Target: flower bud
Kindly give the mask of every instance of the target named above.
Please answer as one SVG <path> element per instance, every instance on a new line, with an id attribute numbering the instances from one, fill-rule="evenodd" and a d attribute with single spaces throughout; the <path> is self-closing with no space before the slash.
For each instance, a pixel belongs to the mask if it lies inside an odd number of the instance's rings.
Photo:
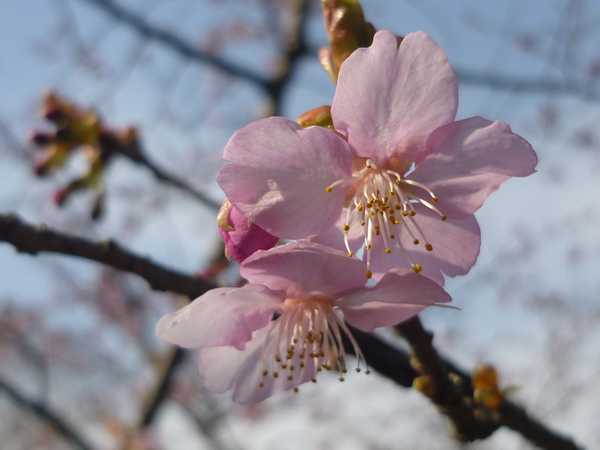
<path id="1" fill-rule="evenodd" d="M 484 364 L 475 368 L 472 376 L 472 380 L 474 391 L 474 398 L 476 402 L 491 410 L 497 410 L 501 405 L 503 400 L 503 396 L 498 384 L 498 375 L 496 369 L 490 365 Z"/>
<path id="2" fill-rule="evenodd" d="M 333 126 L 331 115 L 331 109 L 330 105 L 322 105 L 324 106 L 317 107 L 307 111 L 300 115 L 297 119 L 297 123 L 303 127 L 313 126 L 319 126 L 323 127 L 332 128 Z"/>
<path id="3" fill-rule="evenodd" d="M 365 20 L 362 8 L 358 0 L 322 0 L 323 12 L 326 30 L 329 36 L 330 47 L 321 49 L 319 56 L 320 61 L 335 83 L 342 63 L 353 51 L 360 47 L 366 47 L 371 44 L 375 31 L 373 25 Z"/>
<path id="4" fill-rule="evenodd" d="M 275 246 L 279 239 L 252 222 L 237 208 L 231 204 L 228 200 L 225 200 L 217 216 L 217 220 L 219 232 L 224 242 L 225 248 L 225 256 L 230 260 L 234 260 L 241 263 L 245 259 L 258 250 L 266 250 Z"/>

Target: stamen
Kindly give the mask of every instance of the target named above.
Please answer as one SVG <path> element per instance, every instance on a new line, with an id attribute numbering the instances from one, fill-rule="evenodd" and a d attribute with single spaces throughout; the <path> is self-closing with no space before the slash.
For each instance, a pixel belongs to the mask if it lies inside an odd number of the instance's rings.
<path id="1" fill-rule="evenodd" d="M 403 174 L 380 167 L 371 160 L 367 160 L 364 167 L 351 175 L 356 189 L 346 211 L 346 219 L 343 226 L 344 245 L 349 256 L 355 255 L 351 248 L 349 236 L 354 227 L 360 225 L 364 237 L 362 247 L 363 253 L 362 257 L 367 267 L 367 278 L 373 277 L 372 264 L 373 245 L 382 243 L 384 253 L 391 254 L 395 246 L 403 253 L 415 273 L 422 272 L 422 266 L 412 261 L 402 242 L 402 232 L 407 233 L 414 245 L 423 245 L 427 251 L 433 251 L 433 247 L 418 222 L 416 205 L 434 212 L 444 221 L 448 218 L 435 204 L 438 200 L 436 194 L 423 183 L 405 178 Z M 338 180 L 327 187 L 332 189 L 344 180 Z"/>
<path id="2" fill-rule="evenodd" d="M 402 183 L 417 187 L 426 191 L 430 196 L 434 202 L 438 202 L 438 199 L 434 192 L 431 190 L 425 185 L 421 183 L 417 182 L 413 180 L 403 178 L 401 181 L 402 181 Z"/>
<path id="3" fill-rule="evenodd" d="M 337 180 L 331 184 L 325 187 L 325 192 L 330 193 L 332 192 L 335 187 L 345 182 L 347 180 L 345 179 L 340 179 L 338 180 Z"/>

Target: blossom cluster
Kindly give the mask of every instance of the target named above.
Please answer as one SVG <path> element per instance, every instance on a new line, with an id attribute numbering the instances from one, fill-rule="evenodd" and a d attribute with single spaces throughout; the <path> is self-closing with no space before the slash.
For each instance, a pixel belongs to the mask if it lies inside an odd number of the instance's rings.
<path id="1" fill-rule="evenodd" d="M 228 257 L 240 263 L 240 274 L 248 283 L 240 288 L 220 288 L 209 291 L 181 310 L 161 318 L 156 331 L 164 340 L 196 351 L 201 374 L 207 387 L 216 392 L 233 391 L 233 400 L 244 403 L 259 401 L 278 391 L 295 389 L 304 382 L 315 381 L 320 371 L 334 371 L 342 381 L 349 369 L 348 351 L 355 356 L 355 371 L 368 371 L 367 361 L 352 333 L 353 328 L 368 332 L 404 321 L 428 307 L 451 301 L 444 289 L 444 278 L 466 274 L 478 259 L 481 232 L 474 214 L 491 194 L 510 178 L 532 175 L 538 160 L 529 142 L 512 132 L 508 124 L 477 117 L 455 120 L 458 107 L 458 80 L 443 50 L 424 32 L 411 33 L 400 39 L 388 30 L 375 32 L 370 46 L 357 49 L 341 64 L 331 108 L 319 109 L 319 125 L 306 126 L 279 116 L 258 120 L 237 131 L 226 144 L 218 181 L 228 200 L 218 218 Z"/>

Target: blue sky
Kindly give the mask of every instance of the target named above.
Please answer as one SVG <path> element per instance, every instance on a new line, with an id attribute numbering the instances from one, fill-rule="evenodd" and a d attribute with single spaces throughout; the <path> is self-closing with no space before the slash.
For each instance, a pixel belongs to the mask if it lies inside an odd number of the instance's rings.
<path id="1" fill-rule="evenodd" d="M 532 299 L 557 294 L 576 309 L 595 309 L 600 292 L 596 258 L 600 251 L 597 172 L 600 168 L 596 150 L 585 152 L 573 146 L 570 136 L 582 123 L 594 123 L 600 112 L 598 105 L 572 97 L 509 92 L 461 83 L 459 117 L 478 115 L 507 121 L 534 144 L 541 158 L 536 176 L 507 183 L 478 214 L 484 232 L 480 262 L 469 276 L 450 281 L 447 286 L 462 312 L 433 310 L 425 318 L 442 336 L 440 345 L 463 363 L 473 364 L 483 356 L 501 362 L 508 376 L 525 373 L 544 350 L 554 329 L 530 307 Z M 134 123 L 140 126 L 148 152 L 161 165 L 218 196 L 213 180 L 224 142 L 235 129 L 261 115 L 260 93 L 238 81 L 209 90 L 220 74 L 186 63 L 157 46 L 149 46 L 140 57 L 144 63 L 115 84 L 115 77 L 131 64 L 138 39 L 123 27 L 112 27 L 105 18 L 76 0 L 66 2 L 84 42 L 98 46 L 98 57 L 108 62 L 104 78 L 74 67 L 72 47 L 58 41 L 48 47 L 58 20 L 56 5 L 62 2 L 5 0 L 0 3 L 0 79 L 3 85 L 0 118 L 10 123 L 17 137 L 24 137 L 31 127 L 41 122 L 34 116 L 40 92 L 49 87 L 57 88 L 79 102 L 99 107 L 109 122 L 118 126 Z M 575 36 L 568 48 L 564 42 L 570 25 L 562 22 L 570 2 L 555 0 L 516 1 L 370 1 L 363 2 L 368 18 L 378 26 L 401 33 L 423 29 L 436 38 L 456 67 L 532 79 L 569 77 L 580 80 L 586 62 L 596 57 L 592 33 L 585 37 L 585 28 L 600 12 L 592 2 L 582 2 L 586 13 L 578 27 L 584 36 Z M 0 151 L 0 212 L 15 211 L 30 219 L 98 238 L 121 233 L 131 218 L 142 223 L 133 235 L 122 234 L 126 246 L 189 272 L 199 268 L 207 251 L 206 241 L 214 238 L 214 217 L 178 193 L 160 187 L 147 173 L 123 162 L 111 171 L 109 213 L 104 221 L 95 225 L 85 221 L 86 198 L 58 211 L 46 201 L 62 176 L 42 181 L 32 181 L 27 163 Z M 11 248 L 0 244 L 0 298 L 42 302 L 56 288 L 49 264 L 59 264 L 85 282 L 97 275 L 94 265 L 55 257 L 33 258 L 15 254 Z M 203 2 L 120 0 L 124 4 L 147 10 L 151 19 L 195 41 L 206 42 L 206 31 L 218 24 L 254 14 L 228 0 L 215 14 L 202 14 Z M 283 112 L 292 118 L 308 108 L 330 102 L 334 87 L 314 59 L 304 61 L 286 98 Z M 275 46 L 263 39 L 257 43 L 235 43 L 226 47 L 224 54 L 258 70 L 269 70 Z M 569 409 L 547 412 L 552 419 L 591 437 L 586 420 Z M 540 107 L 549 104 L 558 107 L 562 127 L 557 132 L 539 127 Z M 514 46 L 514 36 L 525 32 L 539 33 L 538 53 L 533 55 Z M 587 361 L 598 333 L 585 332 L 589 338 L 581 345 L 579 362 Z M 325 38 L 319 18 L 310 23 L 311 41 L 318 47 Z M 140 198 L 119 198 L 120 193 L 133 186 L 141 190 Z M 169 113 L 192 119 L 183 124 L 164 116 L 165 103 Z M 525 391 L 525 399 L 535 402 L 543 389 Z M 147 207 L 160 201 L 159 213 L 146 218 Z M 218 108 L 205 108 L 206 98 L 221 98 Z M 598 374 L 597 363 L 590 363 L 584 370 Z M 597 406 L 589 406 L 589 417 L 600 412 Z M 69 170 L 74 174 L 82 161 L 75 161 Z M 577 252 L 583 255 L 577 264 L 570 256 Z M 574 55 L 563 56 L 563 48 L 572 49 Z M 569 377 L 582 376 L 574 367 Z M 469 337 L 452 340 L 457 333 Z M 530 348 L 519 349 L 525 341 Z"/>

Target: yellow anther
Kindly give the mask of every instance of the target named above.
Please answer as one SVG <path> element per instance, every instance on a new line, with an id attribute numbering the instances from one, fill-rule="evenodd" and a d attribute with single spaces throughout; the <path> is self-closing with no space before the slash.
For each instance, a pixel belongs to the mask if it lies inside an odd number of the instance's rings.
<path id="1" fill-rule="evenodd" d="M 325 188 L 325 192 L 327 193 L 331 193 L 333 190 L 334 189 L 330 186 L 328 186 Z"/>
<path id="2" fill-rule="evenodd" d="M 353 256 L 353 252 L 352 251 L 348 251 L 347 254 L 350 258 L 351 257 Z"/>
<path id="3" fill-rule="evenodd" d="M 426 243 L 425 247 L 427 251 L 431 251 L 430 252 L 433 250 L 433 246 L 429 243 Z"/>
<path id="4" fill-rule="evenodd" d="M 416 263 L 415 263 L 411 265 L 411 269 L 416 273 L 420 273 L 422 270 L 422 266 L 420 264 Z"/>
<path id="5" fill-rule="evenodd" d="M 350 229 L 350 228 L 349 224 L 345 224 L 343 227 L 344 232 L 348 232 Z"/>
<path id="6" fill-rule="evenodd" d="M 366 277 L 368 279 L 372 278 L 373 274 L 372 271 L 369 270 L 368 272 L 367 270 Z"/>
<path id="7" fill-rule="evenodd" d="M 393 250 L 389 247 L 388 247 L 384 249 L 384 251 L 386 254 L 390 254 L 392 251 Z"/>

